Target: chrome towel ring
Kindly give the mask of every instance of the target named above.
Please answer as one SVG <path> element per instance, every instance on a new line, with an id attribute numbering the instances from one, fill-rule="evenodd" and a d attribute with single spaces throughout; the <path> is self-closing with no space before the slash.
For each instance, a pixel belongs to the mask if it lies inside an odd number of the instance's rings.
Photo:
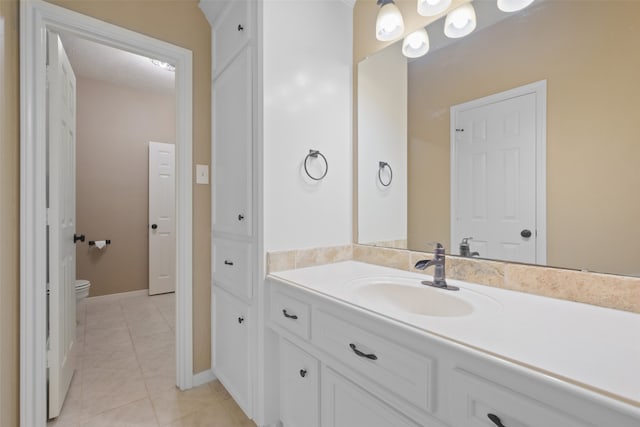
<path id="1" fill-rule="evenodd" d="M 392 182 L 393 176 L 393 172 L 391 166 L 386 162 L 380 161 L 379 163 L 378 178 L 380 182 L 383 186 L 388 187 Z M 382 172 L 386 167 L 389 171 L 389 177 L 388 182 L 384 183 L 382 176 Z"/>
<path id="2" fill-rule="evenodd" d="M 326 158 L 322 153 L 317 150 L 310 149 L 309 154 L 305 157 L 304 164 L 304 169 L 307 175 L 312 179 L 318 181 L 323 179 L 327 175 L 328 169 L 328 162 Z M 316 177 L 311 174 L 308 169 L 307 164 L 308 160 L 311 158 L 317 159 L 319 155 L 322 158 L 325 164 L 324 173 L 320 177 Z"/>

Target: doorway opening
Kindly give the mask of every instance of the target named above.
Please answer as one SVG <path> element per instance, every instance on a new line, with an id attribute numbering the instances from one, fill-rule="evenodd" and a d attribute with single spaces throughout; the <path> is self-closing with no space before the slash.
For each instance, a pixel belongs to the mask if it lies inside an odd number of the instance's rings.
<path id="1" fill-rule="evenodd" d="M 47 261 L 46 244 L 47 234 L 46 115 L 46 38 L 40 37 L 48 31 L 71 34 L 80 38 L 163 61 L 175 65 L 175 75 L 176 211 L 176 324 L 175 328 L 176 348 L 176 383 L 180 389 L 190 388 L 193 383 L 192 354 L 192 256 L 192 190 L 191 186 L 192 150 L 192 60 L 190 51 L 44 2 L 21 2 L 21 205 L 21 332 L 20 413 L 22 426 L 44 426 L 47 415 L 46 394 L 47 380 L 46 305 Z"/>

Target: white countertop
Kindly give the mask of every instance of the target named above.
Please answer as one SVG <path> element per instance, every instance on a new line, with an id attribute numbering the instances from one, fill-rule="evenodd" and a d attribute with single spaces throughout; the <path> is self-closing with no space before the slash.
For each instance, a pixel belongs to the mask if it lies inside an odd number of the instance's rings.
<path id="1" fill-rule="evenodd" d="M 458 317 L 445 317 L 413 315 L 383 307 L 374 307 L 353 298 L 352 283 L 364 278 L 415 278 L 417 282 L 432 278 L 430 276 L 353 261 L 272 273 L 270 277 L 341 300 L 427 332 L 530 367 L 603 393 L 640 407 L 640 315 L 628 312 L 544 297 L 448 279 L 448 283 L 462 288 L 456 294 L 478 308 L 472 314 Z"/>

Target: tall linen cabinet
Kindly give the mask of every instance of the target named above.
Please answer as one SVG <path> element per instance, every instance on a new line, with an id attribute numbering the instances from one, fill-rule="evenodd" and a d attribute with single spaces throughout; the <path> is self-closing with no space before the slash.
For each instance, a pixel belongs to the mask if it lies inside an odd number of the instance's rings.
<path id="1" fill-rule="evenodd" d="M 351 244 L 351 192 L 352 24 L 353 0 L 201 0 L 200 5 L 212 28 L 212 370 L 245 413 L 260 426 L 276 425 L 280 418 L 278 355 L 278 337 L 266 327 L 264 284 L 267 252 L 312 247 Z M 331 162 L 330 173 L 321 183 L 309 183 L 303 173 L 302 162 L 310 149 L 320 149 Z"/>

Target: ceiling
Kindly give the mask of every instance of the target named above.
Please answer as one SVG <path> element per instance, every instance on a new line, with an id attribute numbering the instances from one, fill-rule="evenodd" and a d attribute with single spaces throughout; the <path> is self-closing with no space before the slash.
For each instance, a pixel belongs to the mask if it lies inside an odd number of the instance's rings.
<path id="1" fill-rule="evenodd" d="M 76 76 L 111 83 L 122 86 L 150 91 L 163 94 L 174 94 L 175 73 L 161 68 L 153 64 L 149 58 L 67 34 L 61 34 L 61 39 Z"/>

